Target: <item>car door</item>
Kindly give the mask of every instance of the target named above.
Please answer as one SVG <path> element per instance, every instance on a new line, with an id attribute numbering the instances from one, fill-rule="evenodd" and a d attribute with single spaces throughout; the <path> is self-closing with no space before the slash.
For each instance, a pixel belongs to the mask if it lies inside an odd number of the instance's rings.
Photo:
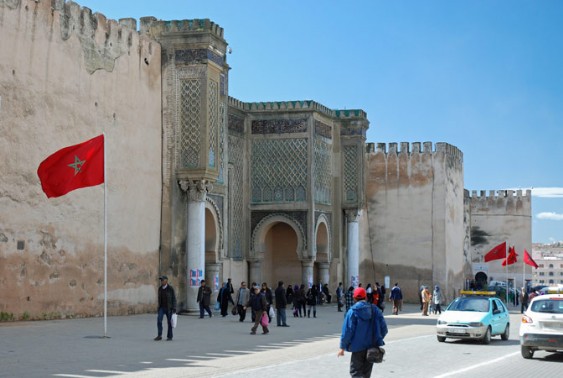
<path id="1" fill-rule="evenodd" d="M 499 300 L 495 298 L 492 304 L 493 309 L 492 318 L 492 330 L 493 334 L 500 334 L 504 332 L 506 323 L 507 323 L 508 313 L 506 308 L 503 303 Z"/>

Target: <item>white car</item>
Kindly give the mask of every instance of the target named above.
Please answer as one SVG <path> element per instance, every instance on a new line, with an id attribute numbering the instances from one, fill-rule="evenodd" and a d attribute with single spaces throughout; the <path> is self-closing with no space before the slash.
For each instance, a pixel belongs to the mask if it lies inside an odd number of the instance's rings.
<path id="1" fill-rule="evenodd" d="M 557 351 L 563 351 L 563 294 L 547 294 L 534 297 L 530 303 L 527 309 L 522 316 L 522 322 L 519 333 L 520 337 L 521 350 L 522 358 L 531 359 L 536 350 Z"/>

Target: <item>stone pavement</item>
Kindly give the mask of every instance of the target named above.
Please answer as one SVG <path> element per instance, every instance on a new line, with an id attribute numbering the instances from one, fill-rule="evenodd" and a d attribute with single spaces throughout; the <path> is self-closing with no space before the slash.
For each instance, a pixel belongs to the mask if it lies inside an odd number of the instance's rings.
<path id="1" fill-rule="evenodd" d="M 317 318 L 294 318 L 289 311 L 288 328 L 271 326 L 269 335 L 250 335 L 250 313 L 244 323 L 238 322 L 238 316 L 221 317 L 216 315 L 212 318 L 200 319 L 196 316 L 181 315 L 172 341 L 152 341 L 156 334 L 156 314 L 137 315 L 108 318 L 108 338 L 103 338 L 103 318 L 74 319 L 50 321 L 0 323 L 0 377 L 104 377 L 119 376 L 142 377 L 243 377 L 263 376 L 266 371 L 277 376 L 318 376 L 320 363 L 324 377 L 342 377 L 348 375 L 349 353 L 340 358 L 336 358 L 344 312 L 337 312 L 334 305 L 318 306 Z M 388 308 L 385 315 L 390 329 L 408 329 L 411 336 L 435 324 L 437 316 L 421 317 L 418 305 L 405 304 L 403 313 L 397 316 L 390 315 Z M 391 342 L 394 337 L 400 337 L 402 332 L 391 332 L 386 341 Z"/>

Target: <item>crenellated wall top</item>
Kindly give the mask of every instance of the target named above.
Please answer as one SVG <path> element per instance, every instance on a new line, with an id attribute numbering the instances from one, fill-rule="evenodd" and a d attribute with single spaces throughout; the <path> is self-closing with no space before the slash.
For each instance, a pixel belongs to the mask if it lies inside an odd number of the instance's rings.
<path id="1" fill-rule="evenodd" d="M 354 120 L 356 119 L 367 120 L 367 113 L 364 111 L 359 109 L 353 110 L 333 110 L 317 102 L 310 100 L 284 101 L 260 102 L 244 102 L 232 97 L 229 97 L 228 104 L 232 107 L 245 111 L 260 112 L 276 112 L 299 111 L 307 110 L 312 111 L 316 111 L 332 118 L 336 118 L 342 120 Z"/>
<path id="2" fill-rule="evenodd" d="M 467 197 L 468 195 L 471 200 L 485 201 L 489 200 L 506 199 L 520 199 L 530 201 L 532 196 L 531 189 L 521 190 L 507 190 L 488 190 L 490 191 L 482 190 L 478 191 L 473 189 L 470 194 L 466 193 Z"/>
<path id="3" fill-rule="evenodd" d="M 159 20 L 154 17 L 143 17 L 140 19 L 141 23 L 140 30 L 142 34 L 148 34 L 151 28 L 156 28 L 160 29 L 162 33 L 195 33 L 199 32 L 212 34 L 218 38 L 224 39 L 224 29 L 209 19 L 195 19 L 173 20 Z"/>
<path id="4" fill-rule="evenodd" d="M 444 153 L 447 155 L 460 160 L 461 162 L 463 159 L 463 153 L 456 147 L 450 144 L 442 142 L 438 142 L 434 144 L 431 142 L 415 142 L 411 143 L 407 142 L 400 142 L 400 144 L 395 142 L 389 143 L 366 143 L 366 153 L 383 153 L 388 155 L 393 154 L 406 154 L 410 155 L 423 153 L 427 154 L 440 153 Z"/>
<path id="5" fill-rule="evenodd" d="M 25 5 L 26 10 L 30 4 L 35 4 L 38 11 L 42 11 L 50 16 L 58 17 L 60 26 L 60 34 L 63 42 L 75 35 L 80 41 L 84 54 L 84 61 L 86 70 L 91 73 L 99 69 L 110 72 L 114 69 L 115 61 L 118 57 L 128 54 L 133 50 L 146 51 L 148 55 L 139 56 L 146 64 L 150 64 L 150 56 L 154 50 L 151 45 L 152 39 L 143 38 L 142 42 L 138 32 L 136 20 L 132 18 L 123 18 L 118 21 L 111 19 L 100 13 L 93 13 L 90 8 L 82 6 L 74 1 L 56 0 L 47 1 L 35 0 Z"/>

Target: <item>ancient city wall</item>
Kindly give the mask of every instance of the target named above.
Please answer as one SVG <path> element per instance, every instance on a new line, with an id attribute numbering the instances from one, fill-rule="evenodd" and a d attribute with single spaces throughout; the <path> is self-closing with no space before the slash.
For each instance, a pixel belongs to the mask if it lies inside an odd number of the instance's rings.
<path id="1" fill-rule="evenodd" d="M 161 164 L 160 45 L 136 32 L 136 20 L 110 20 L 73 2 L 36 0 L 0 0 L 0 162 L 0 294 L 0 311 L 5 317 L 24 318 L 49 318 L 79 316 L 95 316 L 103 314 L 104 279 L 104 185 L 76 190 L 62 197 L 49 199 L 43 193 L 36 173 L 39 163 L 49 155 L 63 147 L 79 143 L 106 132 L 108 248 L 108 314 L 124 314 L 153 310 L 156 302 L 160 216 Z"/>
<path id="2" fill-rule="evenodd" d="M 473 191 L 469 194 L 471 242 L 470 253 L 471 261 L 476 264 L 482 263 L 485 254 L 497 245 L 505 241 L 507 246 L 514 246 L 518 255 L 516 264 L 512 264 L 506 269 L 502 265 L 502 260 L 496 260 L 482 264 L 489 280 L 503 280 L 507 278 L 515 278 L 517 287 L 521 287 L 523 270 L 522 261 L 524 248 L 531 254 L 532 245 L 531 234 L 531 190 L 522 191 L 504 190 L 492 191 Z M 531 268 L 527 267 L 528 276 Z M 473 275 L 479 272 L 474 271 Z"/>
<path id="3" fill-rule="evenodd" d="M 448 291 L 462 271 L 461 257 L 452 257 L 457 253 L 463 255 L 463 174 L 462 153 L 455 147 L 442 142 L 434 146 L 430 142 L 409 144 L 404 142 L 399 145 L 395 143 L 367 144 L 367 167 L 366 206 L 360 221 L 361 238 L 360 245 L 360 278 L 367 282 L 382 281 L 384 276 L 389 275 L 392 284 L 398 281 L 408 301 L 418 301 L 418 289 L 422 284 L 429 285 L 439 284 Z"/>

